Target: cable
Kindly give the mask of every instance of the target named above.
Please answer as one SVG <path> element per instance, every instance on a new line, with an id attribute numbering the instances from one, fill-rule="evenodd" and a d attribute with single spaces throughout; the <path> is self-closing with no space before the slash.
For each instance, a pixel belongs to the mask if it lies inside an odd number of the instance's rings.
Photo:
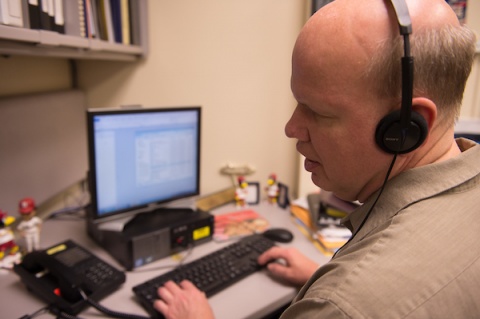
<path id="1" fill-rule="evenodd" d="M 52 305 L 51 304 L 48 308 L 51 313 L 57 316 L 57 319 L 81 319 L 81 318 L 74 315 L 69 314 Z"/>
<path id="2" fill-rule="evenodd" d="M 136 319 L 150 319 L 149 317 L 133 314 L 123 313 L 111 310 L 101 305 L 92 299 L 87 296 L 82 289 L 78 289 L 83 299 L 90 305 L 99 311 L 111 317 L 115 318 Z"/>
<path id="3" fill-rule="evenodd" d="M 351 236 L 345 244 L 336 251 L 332 257 L 332 259 L 336 256 L 338 252 L 344 248 L 360 231 L 363 227 L 370 215 L 377 203 L 379 199 L 382 194 L 392 170 L 397 158 L 398 153 L 395 153 L 384 180 L 379 192 L 374 202 L 370 208 L 362 222 L 355 233 Z"/>
<path id="4" fill-rule="evenodd" d="M 80 205 L 82 206 L 73 207 L 69 207 L 61 209 L 58 210 L 53 212 L 49 215 L 47 219 L 54 219 L 58 220 L 65 219 L 83 219 L 83 210 L 88 206 L 86 205 Z"/>
<path id="5" fill-rule="evenodd" d="M 18 319 L 31 319 L 38 316 L 49 312 L 49 306 L 46 306 L 38 310 L 31 314 L 28 314 L 24 315 Z"/>

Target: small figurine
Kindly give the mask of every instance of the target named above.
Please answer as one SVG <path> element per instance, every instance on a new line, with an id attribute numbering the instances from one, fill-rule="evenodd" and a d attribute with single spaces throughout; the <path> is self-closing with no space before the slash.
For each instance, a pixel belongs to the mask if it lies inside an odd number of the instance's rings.
<path id="1" fill-rule="evenodd" d="M 279 193 L 279 189 L 276 176 L 275 174 L 271 174 L 268 179 L 267 181 L 267 185 L 268 185 L 266 189 L 267 193 L 268 201 L 271 204 L 276 204 L 278 200 Z"/>
<path id="2" fill-rule="evenodd" d="M 19 252 L 19 247 L 15 242 L 13 233 L 9 226 L 15 221 L 15 218 L 7 215 L 4 211 L 0 210 L 0 264 L 1 268 L 12 268 L 14 263 L 20 262 L 21 256 Z"/>
<path id="3" fill-rule="evenodd" d="M 243 176 L 239 176 L 237 180 L 238 180 L 238 185 L 235 192 L 236 207 L 239 208 L 243 208 L 247 206 L 246 201 L 248 194 L 248 184 L 245 180 Z"/>
<path id="4" fill-rule="evenodd" d="M 41 228 L 42 224 L 42 220 L 36 216 L 36 212 L 35 203 L 32 198 L 23 198 L 19 203 L 19 212 L 23 220 L 18 224 L 17 229 L 21 235 L 25 238 L 26 243 L 28 252 L 39 249 L 40 235 Z"/>

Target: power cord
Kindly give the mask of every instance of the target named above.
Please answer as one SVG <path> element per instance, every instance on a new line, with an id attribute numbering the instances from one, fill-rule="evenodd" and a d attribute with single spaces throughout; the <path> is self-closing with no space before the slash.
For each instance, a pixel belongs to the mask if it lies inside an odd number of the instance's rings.
<path id="1" fill-rule="evenodd" d="M 102 313 L 105 314 L 111 318 L 128 319 L 150 319 L 149 317 L 133 314 L 123 313 L 111 310 L 99 304 L 99 303 L 88 297 L 82 289 L 78 288 L 79 293 L 85 301 L 87 303 Z M 17 319 L 32 319 L 43 314 L 48 313 L 55 315 L 57 319 L 83 319 L 75 315 L 70 314 L 60 309 L 56 305 L 51 304 L 40 309 L 31 314 L 24 315 Z"/>
<path id="2" fill-rule="evenodd" d="M 57 316 L 57 319 L 83 319 L 80 317 L 78 317 L 74 315 L 69 314 L 63 311 L 52 305 L 48 307 L 50 312 L 51 313 Z"/>
<path id="3" fill-rule="evenodd" d="M 24 315 L 18 319 L 31 319 L 41 315 L 49 312 L 50 311 L 49 306 L 46 306 L 38 310 L 31 314 L 28 314 Z"/>
<path id="4" fill-rule="evenodd" d="M 83 290 L 79 288 L 78 290 L 80 293 L 83 299 L 90 305 L 99 311 L 110 316 L 114 318 L 136 319 L 151 319 L 148 317 L 133 314 L 123 313 L 111 310 L 101 305 L 92 299 L 87 296 L 83 291 Z"/>

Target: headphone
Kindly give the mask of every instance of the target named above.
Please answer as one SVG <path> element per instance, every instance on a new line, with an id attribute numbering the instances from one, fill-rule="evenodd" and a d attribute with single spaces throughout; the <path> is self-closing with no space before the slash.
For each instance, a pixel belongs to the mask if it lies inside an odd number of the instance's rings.
<path id="1" fill-rule="evenodd" d="M 410 152 L 419 147 L 424 141 L 427 135 L 428 129 L 426 121 L 418 112 L 412 111 L 413 85 L 414 60 L 410 53 L 410 47 L 409 36 L 412 32 L 411 18 L 405 0 L 391 0 L 398 22 L 400 30 L 400 34 L 404 39 L 404 54 L 401 59 L 402 89 L 402 94 L 401 109 L 391 112 L 381 119 L 376 129 L 375 136 L 376 142 L 381 149 L 388 153 L 395 154 L 402 154 Z"/>
<path id="2" fill-rule="evenodd" d="M 417 112 L 412 111 L 413 83 L 413 58 L 410 54 L 410 50 L 409 35 L 412 31 L 411 20 L 405 0 L 391 0 L 395 10 L 400 29 L 400 33 L 404 38 L 404 55 L 401 60 L 402 66 L 402 96 L 401 109 L 392 112 L 386 115 L 378 124 L 375 134 L 377 144 L 386 152 L 394 155 L 383 183 L 375 200 L 361 223 L 355 232 L 343 246 L 334 253 L 332 259 L 358 234 L 366 222 L 382 194 L 396 160 L 398 154 L 402 154 L 410 152 L 419 147 L 424 141 L 427 135 L 428 127 L 424 118 Z"/>

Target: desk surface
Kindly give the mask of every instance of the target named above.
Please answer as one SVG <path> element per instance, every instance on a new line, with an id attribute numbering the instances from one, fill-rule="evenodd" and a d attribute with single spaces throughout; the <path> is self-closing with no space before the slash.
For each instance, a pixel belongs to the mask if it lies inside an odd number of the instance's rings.
<path id="1" fill-rule="evenodd" d="M 209 298 L 216 318 L 260 318 L 287 303 L 296 295 L 296 289 L 281 283 L 268 276 L 267 272 L 262 270 L 244 279 L 232 286 Z M 126 273 L 127 278 L 125 284 L 117 291 L 100 301 L 102 305 L 113 310 L 135 314 L 147 315 L 146 311 L 136 302 L 132 287 L 170 269 L 159 269 L 164 266 L 175 265 L 176 261 L 169 256 Z M 26 314 L 31 314 L 45 306 L 44 302 L 32 294 L 28 292 L 15 273 L 0 269 L 0 306 L 1 318 L 18 318 Z M 91 239 L 87 236 L 84 218 L 70 220 L 49 220 L 44 223 L 42 231 L 41 246 L 46 247 L 56 244 L 68 238 L 73 240 L 106 261 L 119 269 L 124 269 L 121 265 Z M 282 227 L 291 230 L 295 236 L 292 243 L 288 244 L 296 247 L 305 254 L 322 264 L 327 262 L 329 258 L 321 254 L 293 224 L 290 220 L 289 210 L 265 203 L 249 207 L 266 218 L 270 223 L 272 227 Z M 191 261 L 222 247 L 232 242 L 218 243 L 213 241 L 198 246 L 193 249 L 186 262 Z M 101 314 L 95 309 L 89 307 L 79 315 L 83 318 L 102 318 Z M 214 210 L 213 214 L 217 214 L 235 211 L 235 206 L 227 205 Z M 45 315 L 40 318 L 54 318 L 49 315 Z"/>

